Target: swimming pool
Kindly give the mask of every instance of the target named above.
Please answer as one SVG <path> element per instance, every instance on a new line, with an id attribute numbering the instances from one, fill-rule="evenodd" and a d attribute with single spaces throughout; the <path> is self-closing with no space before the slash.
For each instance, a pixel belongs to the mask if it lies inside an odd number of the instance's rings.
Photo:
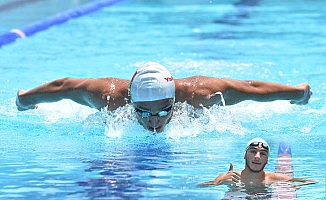
<path id="1" fill-rule="evenodd" d="M 2 0 L 0 3 L 0 17 L 1 21 L 0 28 L 0 32 L 1 34 L 5 33 L 10 30 L 16 28 L 21 27 L 39 20 L 42 20 L 50 15 L 54 15 L 58 13 L 81 5 L 89 2 L 91 0 L 49 0 L 45 1 L 41 0 Z"/>
<path id="2" fill-rule="evenodd" d="M 306 186 L 296 191 L 297 199 L 325 199 L 326 187 L 325 135 L 326 129 L 325 83 L 326 43 L 325 9 L 323 0 L 286 2 L 278 1 L 262 1 L 258 6 L 241 9 L 234 6 L 231 1 L 190 1 L 178 3 L 171 1 L 131 1 L 115 5 L 36 34 L 32 37 L 19 40 L 0 49 L 0 120 L 1 134 L 0 199 L 7 199 L 115 199 L 221 199 L 227 190 L 225 186 L 198 188 L 196 184 L 214 179 L 218 174 L 228 171 L 230 161 L 238 171 L 244 167 L 243 152 L 246 143 L 253 137 L 261 136 L 270 143 L 272 150 L 266 171 L 275 171 L 278 143 L 283 140 L 288 141 L 292 146 L 294 176 L 320 181 L 318 184 Z M 313 96 L 307 106 L 292 105 L 285 101 L 262 103 L 247 101 L 233 106 L 212 108 L 196 119 L 189 117 L 187 112 L 177 111 L 164 132 L 153 136 L 139 125 L 133 115 L 132 106 L 127 106 L 112 113 L 102 113 L 66 100 L 49 104 L 40 104 L 38 110 L 18 112 L 15 105 L 16 92 L 20 89 L 29 89 L 47 81 L 68 76 L 73 77 L 103 77 L 110 76 L 130 79 L 137 66 L 148 60 L 160 62 L 168 68 L 175 78 L 200 75 L 238 79 L 257 79 L 295 85 L 306 81 L 312 86 Z M 109 121 L 107 125 L 102 124 L 103 116 Z M 184 104 L 180 106 L 191 109 Z"/>

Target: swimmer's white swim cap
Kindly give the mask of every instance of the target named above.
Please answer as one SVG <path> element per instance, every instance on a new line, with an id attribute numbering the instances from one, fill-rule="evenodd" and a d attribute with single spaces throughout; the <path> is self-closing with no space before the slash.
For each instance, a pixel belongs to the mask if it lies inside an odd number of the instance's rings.
<path id="1" fill-rule="evenodd" d="M 141 67 L 136 71 L 131 80 L 130 85 L 130 90 L 131 100 L 134 102 L 155 101 L 170 98 L 175 98 L 175 84 L 172 76 L 168 70 L 163 66 L 158 63 L 154 62 L 147 62 Z"/>
<path id="2" fill-rule="evenodd" d="M 246 153 L 246 152 L 249 148 L 251 146 L 258 146 L 260 142 L 261 144 L 262 142 L 262 147 L 268 150 L 268 154 L 269 154 L 271 150 L 269 145 L 264 139 L 257 137 L 258 138 L 254 138 L 247 143 L 246 148 L 244 153 Z"/>

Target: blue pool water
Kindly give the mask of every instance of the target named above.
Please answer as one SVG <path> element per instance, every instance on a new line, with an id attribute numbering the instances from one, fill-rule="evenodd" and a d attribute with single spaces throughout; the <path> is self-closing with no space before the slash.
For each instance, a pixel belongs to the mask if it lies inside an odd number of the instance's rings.
<path id="1" fill-rule="evenodd" d="M 39 20 L 42 20 L 50 15 L 56 15 L 56 14 L 83 4 L 90 2 L 92 0 L 45 0 L 47 1 L 41 0 L 1 0 L 0 5 L 0 33 L 2 34 L 12 29 L 19 28 Z"/>
<path id="2" fill-rule="evenodd" d="M 278 145 L 281 140 L 291 143 L 293 158 L 294 176 L 320 181 L 314 185 L 305 186 L 294 192 L 298 199 L 325 199 L 326 187 L 326 150 L 325 146 L 326 136 L 326 68 L 326 39 L 325 2 L 321 0 L 310 1 L 306 0 L 277 1 L 260 1 L 259 5 L 250 7 L 235 7 L 232 1 L 186 1 L 178 3 L 171 1 L 131 1 L 115 5 L 36 34 L 30 37 L 0 48 L 0 164 L 0 199 L 213 199 L 221 199 L 228 190 L 226 186 L 198 188 L 197 184 L 214 179 L 218 174 L 226 172 L 231 161 L 237 171 L 244 167 L 243 152 L 245 145 L 251 138 L 261 136 L 270 143 L 272 150 L 266 170 L 275 171 Z M 66 100 L 54 103 L 40 104 L 37 110 L 18 112 L 15 105 L 16 92 L 20 89 L 29 89 L 51 80 L 64 77 L 103 77 L 110 76 L 129 79 L 140 64 L 147 61 L 156 61 L 165 65 L 176 78 L 199 75 L 238 79 L 254 79 L 293 85 L 307 82 L 311 85 L 313 96 L 306 106 L 293 105 L 286 101 L 279 101 L 263 103 L 248 101 L 232 106 L 211 108 L 195 119 L 189 117 L 192 108 L 184 104 L 179 104 L 174 116 L 164 132 L 154 136 L 139 125 L 134 117 L 130 104 L 112 113 L 101 112 Z M 104 118 L 108 124 L 102 124 Z"/>

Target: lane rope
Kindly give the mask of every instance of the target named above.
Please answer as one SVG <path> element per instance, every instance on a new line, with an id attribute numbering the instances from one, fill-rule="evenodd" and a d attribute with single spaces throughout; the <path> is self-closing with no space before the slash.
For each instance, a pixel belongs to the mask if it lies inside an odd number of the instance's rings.
<path id="1" fill-rule="evenodd" d="M 31 36 L 38 32 L 45 30 L 53 26 L 61 24 L 66 22 L 71 19 L 77 18 L 96 11 L 104 7 L 107 7 L 126 0 L 98 0 L 76 7 L 76 8 L 65 11 L 59 13 L 36 22 L 30 24 L 21 28 L 16 28 L 4 34 L 0 35 L 0 48 L 5 45 L 15 42 L 17 39 L 24 38 Z"/>

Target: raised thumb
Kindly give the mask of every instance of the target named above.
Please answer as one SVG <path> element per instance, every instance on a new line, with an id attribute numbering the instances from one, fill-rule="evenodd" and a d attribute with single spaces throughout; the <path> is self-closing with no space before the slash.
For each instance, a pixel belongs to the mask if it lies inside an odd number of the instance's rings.
<path id="1" fill-rule="evenodd" d="M 229 171 L 233 171 L 233 166 L 232 162 L 230 162 L 230 166 Z"/>

